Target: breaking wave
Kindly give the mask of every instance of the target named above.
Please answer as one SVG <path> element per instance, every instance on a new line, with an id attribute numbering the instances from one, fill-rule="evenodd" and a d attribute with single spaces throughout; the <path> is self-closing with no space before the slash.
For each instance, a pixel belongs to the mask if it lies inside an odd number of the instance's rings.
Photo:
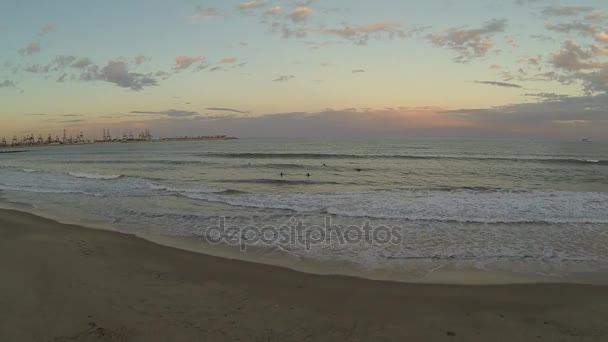
<path id="1" fill-rule="evenodd" d="M 339 216 L 382 219 L 394 219 L 410 221 L 431 221 L 471 223 L 608 223 L 608 193 L 550 191 L 525 191 L 485 188 L 477 189 L 444 187 L 446 188 L 427 188 L 350 192 L 326 193 L 242 193 L 234 194 L 185 192 L 181 194 L 192 199 L 223 203 L 228 205 L 262 209 L 288 210 L 297 213 L 321 213 Z"/>
<path id="2" fill-rule="evenodd" d="M 92 179 L 101 180 L 107 180 L 116 179 L 122 177 L 122 175 L 110 175 L 102 174 L 86 173 L 72 172 L 68 172 L 68 175 L 73 177 L 80 178 Z"/>
<path id="3" fill-rule="evenodd" d="M 595 164 L 608 165 L 608 160 L 569 158 L 546 158 L 530 156 L 531 157 L 511 157 L 507 156 L 503 157 L 476 155 L 419 155 L 397 154 L 347 154 L 325 153 L 271 153 L 228 152 L 224 153 L 207 153 L 199 154 L 199 156 L 204 157 L 237 158 L 280 159 L 286 158 L 299 159 L 367 159 L 371 158 L 376 159 L 384 158 L 421 160 L 434 159 L 443 159 L 503 161 L 550 163 L 584 164 L 589 163 Z"/>

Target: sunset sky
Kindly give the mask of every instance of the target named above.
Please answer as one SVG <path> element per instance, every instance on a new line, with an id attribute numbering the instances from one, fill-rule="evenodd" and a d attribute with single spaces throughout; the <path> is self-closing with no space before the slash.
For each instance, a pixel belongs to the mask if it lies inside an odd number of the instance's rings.
<path id="1" fill-rule="evenodd" d="M 67 1 L 22 0 L 3 3 L 0 13 L 0 138 L 14 135 L 59 133 L 64 127 L 71 132 L 83 131 L 90 137 L 100 137 L 104 127 L 117 134 L 149 128 L 155 136 L 222 134 L 245 136 L 351 136 L 398 137 L 403 136 L 577 139 L 590 136 L 597 140 L 608 139 L 608 4 L 605 0 L 585 1 L 522 0 L 486 1 L 431 0 L 427 1 L 378 0 L 252 1 L 149 0 Z"/>

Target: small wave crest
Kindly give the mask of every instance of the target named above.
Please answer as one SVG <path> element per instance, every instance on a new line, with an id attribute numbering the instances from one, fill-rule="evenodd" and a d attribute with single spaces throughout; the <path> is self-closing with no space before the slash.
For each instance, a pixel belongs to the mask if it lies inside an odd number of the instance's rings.
<path id="1" fill-rule="evenodd" d="M 122 177 L 122 175 L 117 175 L 97 174 L 91 173 L 71 172 L 66 173 L 70 176 L 78 178 L 92 179 L 99 180 L 109 180 L 116 179 Z"/>
<path id="2" fill-rule="evenodd" d="M 337 216 L 382 219 L 393 219 L 409 221 L 424 221 L 497 224 L 504 223 L 540 223 L 555 224 L 580 223 L 601 224 L 608 223 L 608 194 L 604 193 L 555 191 L 523 191 L 487 188 L 479 189 L 445 189 L 422 188 L 416 189 L 378 190 L 374 191 L 321 193 L 304 192 L 292 193 L 249 193 L 228 195 L 220 193 L 182 193 L 185 197 L 212 202 L 218 202 L 236 206 L 263 209 L 289 210 L 298 213 L 323 213 Z"/>
<path id="3" fill-rule="evenodd" d="M 254 168 L 261 167 L 280 170 L 287 169 L 303 169 L 307 167 L 309 167 L 301 164 L 281 163 L 265 163 L 261 164 L 252 164 L 240 165 L 237 167 L 243 167 Z"/>
<path id="4" fill-rule="evenodd" d="M 149 183 L 149 188 L 152 190 L 156 190 L 169 192 L 174 193 L 224 193 L 228 190 L 217 187 L 209 186 L 182 187 L 165 185 L 154 183 Z"/>
<path id="5" fill-rule="evenodd" d="M 224 183 L 234 183 L 257 184 L 263 184 L 286 185 L 318 185 L 323 184 L 330 185 L 334 184 L 335 185 L 341 184 L 337 182 L 327 181 L 300 180 L 275 179 L 237 179 L 233 180 L 224 180 L 218 181 Z"/>
<path id="6" fill-rule="evenodd" d="M 519 255 L 515 255 L 491 254 L 482 256 L 474 254 L 452 254 L 448 255 L 436 254 L 431 255 L 422 255 L 408 256 L 394 255 L 386 256 L 386 259 L 393 260 L 478 260 L 482 258 L 486 260 L 491 259 L 516 261 L 529 259 L 547 261 L 556 260 L 562 262 L 601 262 L 593 258 L 588 258 L 566 257 L 555 255 L 531 255 L 527 254 Z"/>
<path id="7" fill-rule="evenodd" d="M 567 163 L 571 164 L 582 163 L 591 163 L 595 164 L 608 165 L 608 160 L 572 158 L 562 157 L 511 156 L 471 155 L 427 155 L 405 154 L 367 154 L 313 153 L 272 153 L 226 152 L 224 153 L 209 153 L 199 154 L 199 156 L 206 157 L 235 158 L 264 159 L 283 159 L 287 158 L 298 159 L 381 159 L 379 158 L 394 159 L 431 160 L 435 159 L 446 160 L 444 159 L 461 160 L 494 161 L 532 162 L 545 163 Z"/>
<path id="8" fill-rule="evenodd" d="M 0 184 L 0 190 L 9 191 L 24 192 L 46 194 L 79 194 L 88 196 L 99 197 L 105 197 L 104 195 L 95 193 L 90 193 L 85 191 L 75 190 L 62 189 L 44 188 L 38 188 L 23 186 L 12 186 Z"/>
<path id="9" fill-rule="evenodd" d="M 94 165 L 101 164 L 147 164 L 176 165 L 218 165 L 218 163 L 211 162 L 198 160 L 184 160 L 162 159 L 157 160 L 135 160 L 137 161 L 129 160 L 105 160 L 101 161 L 97 160 L 73 160 L 65 161 L 66 164 L 90 164 Z"/>

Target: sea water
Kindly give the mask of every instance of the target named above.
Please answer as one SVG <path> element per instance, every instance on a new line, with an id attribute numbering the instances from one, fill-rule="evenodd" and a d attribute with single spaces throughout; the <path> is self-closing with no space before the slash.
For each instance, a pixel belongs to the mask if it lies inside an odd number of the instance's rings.
<path id="1" fill-rule="evenodd" d="M 412 281 L 441 281 L 437 273 L 454 282 L 473 282 L 486 273 L 503 282 L 525 279 L 532 281 L 608 281 L 608 143 L 484 140 L 397 139 L 367 140 L 242 139 L 222 141 L 120 143 L 32 148 L 26 153 L 0 155 L 0 200 L 6 206 L 38 213 L 58 220 L 136 234 L 159 243 L 220 256 L 279 265 L 309 272 L 328 274 L 343 274 L 380 279 Z"/>

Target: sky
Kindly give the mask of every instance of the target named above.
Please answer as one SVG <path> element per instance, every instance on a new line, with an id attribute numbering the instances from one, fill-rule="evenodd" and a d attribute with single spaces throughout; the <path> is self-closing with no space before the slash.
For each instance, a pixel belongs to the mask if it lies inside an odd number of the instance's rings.
<path id="1" fill-rule="evenodd" d="M 98 1 L 64 0 L 46 1 L 23 0 L 4 3 L 0 12 L 0 138 L 31 134 L 58 135 L 64 129 L 75 135 L 83 130 L 89 138 L 101 138 L 104 127 L 116 135 L 150 129 L 154 136 L 175 136 L 224 134 L 242 137 L 455 137 L 576 140 L 583 138 L 608 139 L 608 3 L 604 0 L 500 0 L 442 0 L 412 1 L 390 0 L 259 0 L 247 1 L 175 0 L 114 0 Z"/>

